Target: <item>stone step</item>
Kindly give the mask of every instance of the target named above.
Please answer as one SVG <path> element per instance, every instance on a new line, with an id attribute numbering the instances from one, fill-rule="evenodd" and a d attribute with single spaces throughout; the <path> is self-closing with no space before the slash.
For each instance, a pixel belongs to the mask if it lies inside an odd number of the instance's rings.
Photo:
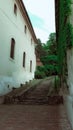
<path id="1" fill-rule="evenodd" d="M 4 103 L 7 104 L 33 104 L 31 105 L 35 104 L 33 105 L 37 104 L 41 105 L 42 104 L 53 105 L 57 104 L 55 105 L 63 104 L 63 97 L 56 93 L 53 93 L 53 95 L 49 95 L 48 92 L 50 92 L 50 88 L 52 87 L 53 89 L 52 82 L 50 81 L 47 82 L 47 80 L 42 83 L 40 82 L 42 84 L 38 84 L 30 85 L 32 86 L 28 88 L 24 90 L 24 88 L 22 91 L 22 88 L 20 92 L 18 89 L 17 93 L 15 93 L 11 95 L 6 95 L 4 102 L 5 101 Z"/>
<path id="2" fill-rule="evenodd" d="M 52 105 L 56 105 L 63 104 L 63 97 L 61 96 L 52 96 L 54 97 L 48 96 L 50 97 L 42 98 L 34 98 L 36 97 L 32 98 L 20 98 L 22 97 L 18 98 L 18 97 L 14 99 L 15 98 L 12 98 L 8 97 L 10 98 L 6 100 L 6 104 L 32 104 L 30 105 L 35 104 L 33 105 L 38 104 L 43 104 Z"/>

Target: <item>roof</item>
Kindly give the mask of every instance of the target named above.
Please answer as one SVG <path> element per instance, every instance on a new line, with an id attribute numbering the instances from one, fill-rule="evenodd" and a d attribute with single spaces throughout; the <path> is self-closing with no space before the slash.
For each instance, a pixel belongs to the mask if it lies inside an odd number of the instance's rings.
<path id="1" fill-rule="evenodd" d="M 39 66 L 43 66 L 43 64 L 40 59 L 41 58 L 36 58 L 36 65 Z"/>
<path id="2" fill-rule="evenodd" d="M 33 27 L 29 17 L 26 9 L 24 4 L 22 0 L 16 0 L 17 3 L 24 18 L 27 24 L 30 31 L 35 42 L 37 45 L 37 40 Z"/>

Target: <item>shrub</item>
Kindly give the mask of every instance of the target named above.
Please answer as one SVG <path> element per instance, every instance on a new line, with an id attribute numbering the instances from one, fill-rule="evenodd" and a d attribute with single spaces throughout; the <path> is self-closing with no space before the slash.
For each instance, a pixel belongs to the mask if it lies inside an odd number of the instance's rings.
<path id="1" fill-rule="evenodd" d="M 42 79 L 46 77 L 45 72 L 43 71 L 36 70 L 35 73 L 35 78 L 38 79 Z"/>

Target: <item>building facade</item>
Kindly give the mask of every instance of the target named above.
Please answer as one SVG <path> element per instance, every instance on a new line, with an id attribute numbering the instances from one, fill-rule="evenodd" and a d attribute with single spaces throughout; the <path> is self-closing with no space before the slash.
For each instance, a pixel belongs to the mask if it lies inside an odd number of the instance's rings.
<path id="1" fill-rule="evenodd" d="M 11 91 L 12 87 L 19 87 L 21 83 L 22 84 L 25 84 L 25 82 L 33 79 L 34 78 L 34 74 L 36 67 L 36 62 L 35 47 L 36 43 L 37 45 L 37 40 L 35 34 L 30 20 L 24 5 L 22 1 L 23 0 L 2 0 L 0 3 L 0 95 L 6 94 L 7 92 Z"/>
<path id="2" fill-rule="evenodd" d="M 69 94 L 67 95 L 66 102 L 66 106 L 69 119 L 73 129 L 73 46 L 69 49 L 67 49 L 67 60 L 68 74 L 67 82 L 69 89 Z M 70 6 L 71 10 L 71 13 L 69 17 L 69 21 L 72 26 L 72 31 L 73 29 L 73 0 L 71 0 L 71 8 Z"/>

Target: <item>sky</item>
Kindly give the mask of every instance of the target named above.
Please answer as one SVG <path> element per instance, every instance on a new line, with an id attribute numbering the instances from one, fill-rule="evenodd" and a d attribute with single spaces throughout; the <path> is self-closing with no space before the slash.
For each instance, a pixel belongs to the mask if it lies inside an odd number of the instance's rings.
<path id="1" fill-rule="evenodd" d="M 27 11 L 33 27 L 35 33 L 37 38 L 41 38 L 39 39 L 43 42 L 41 43 L 46 43 L 47 39 L 48 41 L 49 35 L 50 33 L 55 32 L 55 11 L 54 0 L 23 0 L 25 6 Z"/>

